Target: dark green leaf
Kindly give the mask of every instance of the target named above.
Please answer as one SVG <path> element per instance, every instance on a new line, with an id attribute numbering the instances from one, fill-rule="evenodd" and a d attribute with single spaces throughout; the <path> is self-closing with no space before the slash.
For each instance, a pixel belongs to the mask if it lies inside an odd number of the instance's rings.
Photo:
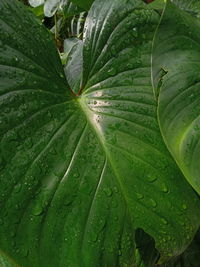
<path id="1" fill-rule="evenodd" d="M 72 3 L 68 1 L 68 4 L 63 7 L 63 13 L 65 18 L 66 18 L 79 14 L 84 11 L 83 9 Z"/>
<path id="2" fill-rule="evenodd" d="M 162 267 L 198 267 L 200 262 L 200 231 L 198 231 L 192 243 L 191 244 L 183 254 L 170 261 L 169 262 L 169 263 L 159 266 Z"/>
<path id="3" fill-rule="evenodd" d="M 95 0 L 83 0 L 85 1 L 81 0 L 70 0 L 71 2 L 84 9 L 85 10 L 89 10 L 91 6 L 94 1 Z"/>
<path id="4" fill-rule="evenodd" d="M 161 128 L 167 145 L 187 179 L 197 192 L 200 193 L 200 166 L 199 162 L 200 156 L 200 122 L 199 118 L 200 112 L 200 96 L 199 91 L 200 75 L 199 71 L 200 65 L 200 37 L 199 39 L 200 24 L 199 20 L 183 11 L 171 3 L 168 2 L 154 42 L 153 67 L 154 84 L 156 89 L 160 90 L 158 111 Z"/>
<path id="5" fill-rule="evenodd" d="M 33 267 L 122 266 L 135 266 L 135 230 L 141 228 L 154 238 L 156 246 L 164 259 L 181 253 L 191 241 L 199 225 L 200 213 L 199 201 L 192 189 L 184 179 L 163 143 L 156 117 L 157 105 L 154 99 L 150 77 L 150 54 L 153 35 L 160 16 L 152 10 L 143 9 L 140 1 L 129 1 L 97 0 L 90 11 L 85 25 L 82 94 L 78 97 L 73 96 L 65 79 L 63 69 L 56 49 L 46 30 L 38 23 L 34 16 L 15 0 L 0 0 L 0 72 L 1 76 L 0 85 L 0 160 L 1 164 L 0 177 L 0 218 L 3 219 L 0 226 L 0 246 L 23 266 Z"/>

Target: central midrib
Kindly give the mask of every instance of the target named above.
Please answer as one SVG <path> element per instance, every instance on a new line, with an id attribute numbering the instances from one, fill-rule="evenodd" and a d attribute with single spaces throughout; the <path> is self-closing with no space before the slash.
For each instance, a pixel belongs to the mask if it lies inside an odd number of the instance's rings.
<path id="1" fill-rule="evenodd" d="M 87 98 L 86 96 L 82 95 L 77 99 L 77 101 L 78 103 L 86 118 L 86 119 L 96 135 L 101 146 L 105 154 L 107 161 L 109 162 L 112 169 L 114 173 L 118 184 L 120 188 L 125 201 L 126 202 L 127 210 L 129 210 L 129 206 L 128 204 L 129 202 L 125 191 L 122 183 L 121 182 L 120 176 L 115 167 L 115 165 L 113 161 L 112 162 L 112 158 L 111 154 L 107 148 L 105 143 L 105 139 L 103 135 L 100 132 L 97 126 L 91 119 L 91 115 L 94 115 L 92 111 L 90 110 L 85 102 L 85 101 Z M 129 212 L 130 214 L 130 211 Z"/>

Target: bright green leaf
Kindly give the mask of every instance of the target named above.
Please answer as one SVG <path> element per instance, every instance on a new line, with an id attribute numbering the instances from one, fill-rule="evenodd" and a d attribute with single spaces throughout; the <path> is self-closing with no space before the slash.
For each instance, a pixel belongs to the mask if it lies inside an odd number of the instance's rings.
<path id="1" fill-rule="evenodd" d="M 200 156 L 200 119 L 200 107 L 199 88 L 200 76 L 199 72 L 200 64 L 200 37 L 199 39 L 200 24 L 199 20 L 179 9 L 174 5 L 168 2 L 154 42 L 153 65 L 154 86 L 158 91 L 160 90 L 158 111 L 161 128 L 167 145 L 187 179 L 197 192 L 200 193 L 200 166 L 199 162 Z"/>
<path id="2" fill-rule="evenodd" d="M 84 40 L 82 94 L 76 98 L 69 89 L 57 51 L 48 33 L 25 7 L 15 0 L 1 0 L 0 5 L 0 72 L 1 76 L 0 85 L 0 160 L 1 164 L 0 177 L 0 215 L 2 219 L 0 227 L 0 247 L 15 259 L 23 266 L 34 267 L 47 267 L 108 266 L 132 266 L 135 262 L 135 230 L 141 228 L 154 238 L 156 246 L 164 259 L 181 253 L 190 243 L 199 225 L 200 211 L 199 200 L 180 172 L 163 143 L 156 117 L 157 105 L 154 99 L 150 77 L 150 54 L 153 35 L 160 16 L 152 10 L 143 9 L 140 1 L 112 0 L 96 0 L 87 18 Z"/>

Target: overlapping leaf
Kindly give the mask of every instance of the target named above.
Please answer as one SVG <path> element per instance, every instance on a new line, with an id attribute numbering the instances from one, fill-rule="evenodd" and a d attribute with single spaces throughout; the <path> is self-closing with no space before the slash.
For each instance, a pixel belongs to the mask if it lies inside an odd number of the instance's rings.
<path id="1" fill-rule="evenodd" d="M 199 74 L 200 60 L 200 37 L 199 39 L 200 24 L 199 20 L 185 12 L 180 10 L 173 3 L 168 2 L 154 42 L 153 65 L 153 72 L 155 88 L 160 90 L 159 101 L 159 106 L 158 110 L 160 123 L 163 135 L 168 146 L 182 170 L 188 180 L 198 193 L 200 193 L 200 166 L 199 162 L 200 156 L 200 122 L 199 118 L 200 114 L 200 107 L 199 86 L 200 78 Z"/>
<path id="2" fill-rule="evenodd" d="M 65 16 L 66 17 L 72 14 L 75 14 L 81 12 L 80 8 L 78 8 L 78 6 L 74 4 L 69 0 L 29 0 L 29 4 L 34 7 L 37 7 L 41 5 L 44 5 L 44 15 L 47 17 L 52 17 L 56 12 L 57 10 L 61 11 L 60 10 L 64 12 Z"/>
<path id="3" fill-rule="evenodd" d="M 167 150 L 162 140 L 156 117 L 156 103 L 154 99 L 150 78 L 150 60 L 151 42 L 160 16 L 155 11 L 142 8 L 142 1 L 129 1 L 97 0 L 92 7 L 87 18 L 83 52 L 83 75 L 78 98 L 71 93 L 65 78 L 61 63 L 55 47 L 47 32 L 26 9 L 15 0 L 1 0 L 0 5 L 0 72 L 1 76 L 0 89 L 0 136 L 1 140 L 0 153 L 1 170 L 0 175 L 0 215 L 2 219 L 0 229 L 0 247 L 23 266 L 36 267 L 116 266 L 133 265 L 135 261 L 135 229 L 141 228 L 153 237 L 163 259 L 181 253 L 191 241 L 199 225 L 199 201 L 195 194 L 183 177 Z"/>
<path id="4" fill-rule="evenodd" d="M 95 0 L 83 0 L 85 1 L 79 0 L 71 0 L 71 2 L 72 2 L 78 6 L 86 10 L 90 10 L 89 9 L 94 1 Z"/>
<path id="5" fill-rule="evenodd" d="M 198 0 L 171 0 L 171 2 L 172 2 L 182 9 L 186 11 L 192 15 L 198 17 L 199 19 L 200 15 L 200 1 Z"/>
<path id="6" fill-rule="evenodd" d="M 80 87 L 82 75 L 83 61 L 83 42 L 77 38 L 73 38 L 72 40 L 68 39 L 69 40 L 65 40 L 65 45 L 67 41 L 70 43 L 69 46 L 76 40 L 76 41 L 69 51 L 67 58 L 67 62 L 64 67 L 65 74 L 70 87 L 75 92 L 73 93 L 78 94 Z"/>

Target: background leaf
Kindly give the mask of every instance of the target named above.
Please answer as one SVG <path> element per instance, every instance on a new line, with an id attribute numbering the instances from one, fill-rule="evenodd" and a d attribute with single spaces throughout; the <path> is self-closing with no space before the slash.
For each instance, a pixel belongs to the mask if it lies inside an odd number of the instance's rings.
<path id="1" fill-rule="evenodd" d="M 74 92 L 77 95 L 80 89 L 81 80 L 82 76 L 83 62 L 82 58 L 83 58 L 83 41 L 76 38 L 77 42 L 73 45 L 68 53 L 67 58 L 67 62 L 64 67 L 65 74 L 70 87 Z M 65 40 L 64 47 L 64 53 L 66 50 L 66 46 L 69 46 L 70 46 L 73 41 L 69 39 L 70 40 Z M 67 45 L 66 42 L 70 43 L 70 45 Z M 68 47 L 67 47 L 68 49 L 67 50 L 70 48 Z"/>
<path id="2" fill-rule="evenodd" d="M 83 0 L 71 0 L 71 2 L 72 2 L 78 6 L 84 9 L 85 10 L 89 10 L 91 6 L 94 1 L 95 0 L 87 0 L 81 1 Z"/>
<path id="3" fill-rule="evenodd" d="M 170 150 L 183 172 L 186 178 L 198 193 L 200 193 L 200 167 L 199 163 L 200 153 L 200 133 L 199 129 L 200 125 L 199 117 L 200 111 L 199 85 L 200 79 L 199 73 L 200 51 L 200 42 L 199 38 L 200 24 L 199 20 L 179 9 L 174 5 L 168 2 L 154 42 L 153 63 L 153 71 L 154 83 L 156 90 L 160 90 L 159 98 L 158 111 L 160 123 L 163 135 Z"/>
<path id="4" fill-rule="evenodd" d="M 28 0 L 29 4 L 34 7 L 40 6 L 40 5 L 44 4 L 45 0 Z"/>
<path id="5" fill-rule="evenodd" d="M 190 13 L 190 14 L 199 18 L 200 16 L 200 4 L 199 0 L 171 0 L 171 2 L 172 2 L 182 9 Z"/>

